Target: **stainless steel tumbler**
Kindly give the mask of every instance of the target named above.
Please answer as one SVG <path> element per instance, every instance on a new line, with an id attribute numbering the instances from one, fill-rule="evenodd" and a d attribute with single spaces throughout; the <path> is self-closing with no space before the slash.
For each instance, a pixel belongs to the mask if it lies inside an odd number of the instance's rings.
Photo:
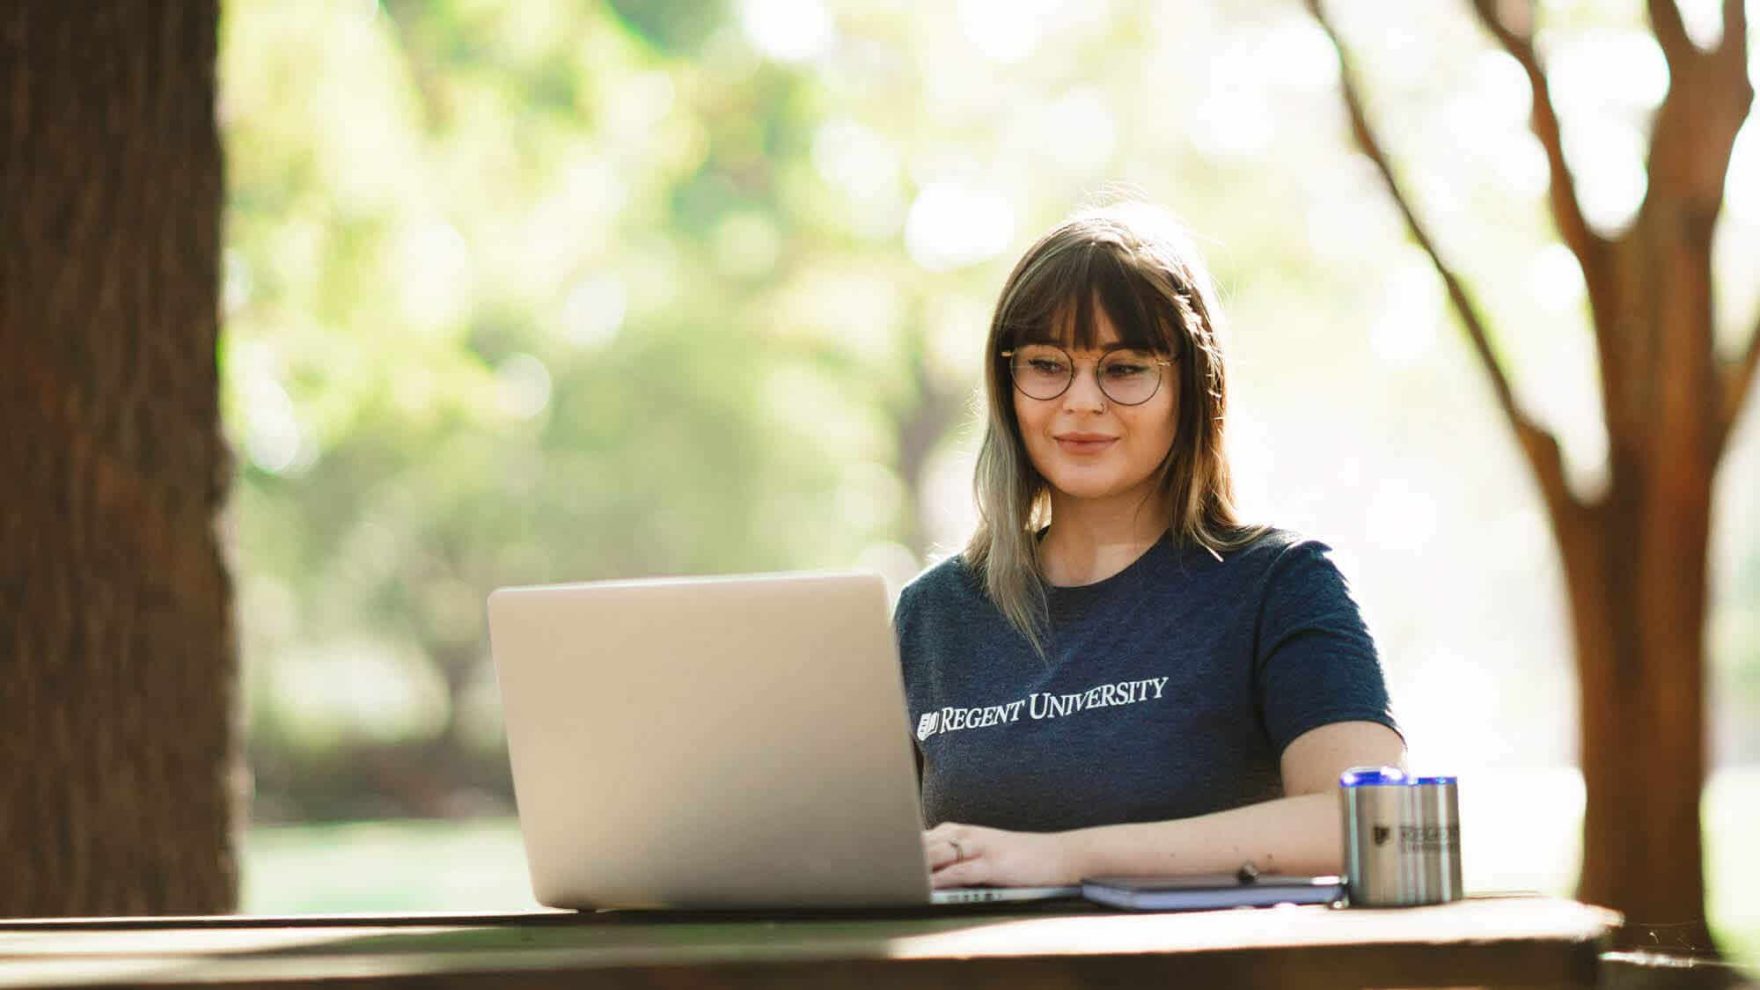
<path id="1" fill-rule="evenodd" d="M 1353 767 L 1340 776 L 1340 793 L 1346 881 L 1351 905 L 1375 907 L 1402 906 L 1423 903 L 1420 877 L 1421 861 L 1415 850 L 1408 854 L 1401 828 L 1411 822 L 1410 808 L 1416 789 L 1410 786 L 1406 775 L 1396 767 Z"/>
<path id="2" fill-rule="evenodd" d="M 1463 895 L 1457 779 L 1451 776 L 1430 776 L 1411 779 L 1408 786 L 1412 796 L 1408 808 L 1412 828 L 1410 834 L 1421 864 L 1418 895 L 1421 903 L 1440 903 L 1460 899 Z"/>

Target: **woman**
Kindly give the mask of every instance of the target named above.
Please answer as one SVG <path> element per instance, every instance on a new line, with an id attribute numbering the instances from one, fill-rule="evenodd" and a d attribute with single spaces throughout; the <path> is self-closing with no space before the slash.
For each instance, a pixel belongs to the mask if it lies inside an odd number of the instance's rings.
<path id="1" fill-rule="evenodd" d="M 1086 876 L 1232 872 L 1247 862 L 1263 873 L 1337 873 L 1342 865 L 1336 778 L 1350 765 L 1404 764 L 1404 742 L 1391 715 L 1376 650 L 1343 579 L 1321 544 L 1237 522 L 1223 447 L 1225 379 L 1209 279 L 1176 223 L 1151 207 L 1124 205 L 1076 216 L 1030 247 L 1003 287 L 986 344 L 988 420 L 974 481 L 982 521 L 964 552 L 928 570 L 904 589 L 894 616 L 921 765 L 928 854 L 936 886 L 1067 884 Z"/>

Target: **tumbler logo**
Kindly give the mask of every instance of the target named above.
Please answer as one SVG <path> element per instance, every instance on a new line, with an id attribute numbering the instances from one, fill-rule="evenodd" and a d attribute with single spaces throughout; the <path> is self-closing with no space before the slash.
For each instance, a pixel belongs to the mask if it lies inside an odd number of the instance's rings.
<path id="1" fill-rule="evenodd" d="M 1391 836 L 1391 828 L 1387 826 L 1375 825 L 1372 829 L 1373 842 L 1378 847 L 1386 844 L 1389 840 Z"/>
<path id="2" fill-rule="evenodd" d="M 937 731 L 940 716 L 940 712 L 929 712 L 921 716 L 917 729 L 917 737 L 919 741 L 925 740 Z"/>

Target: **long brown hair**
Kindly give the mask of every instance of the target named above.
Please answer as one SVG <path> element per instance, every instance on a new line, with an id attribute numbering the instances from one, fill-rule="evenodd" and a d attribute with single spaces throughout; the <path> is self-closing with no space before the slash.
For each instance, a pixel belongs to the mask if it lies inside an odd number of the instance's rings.
<path id="1" fill-rule="evenodd" d="M 1008 361 L 1001 352 L 1031 341 L 1063 341 L 1085 349 L 1096 347 L 1095 306 L 1102 308 L 1124 344 L 1170 355 L 1179 384 L 1174 443 L 1158 471 L 1156 493 L 1171 536 L 1181 545 L 1201 547 L 1216 555 L 1251 541 L 1262 529 L 1243 526 L 1237 518 L 1223 440 L 1226 384 L 1216 320 L 1220 316 L 1213 285 L 1185 231 L 1168 213 L 1147 204 L 1126 203 L 1078 213 L 1039 239 L 1018 262 L 1001 290 L 986 344 L 986 426 L 973 479 L 980 521 L 962 556 L 981 579 L 990 598 L 1042 657 L 1047 618 L 1036 533 L 1050 522 L 1049 484 L 1031 463 L 1016 419 Z"/>

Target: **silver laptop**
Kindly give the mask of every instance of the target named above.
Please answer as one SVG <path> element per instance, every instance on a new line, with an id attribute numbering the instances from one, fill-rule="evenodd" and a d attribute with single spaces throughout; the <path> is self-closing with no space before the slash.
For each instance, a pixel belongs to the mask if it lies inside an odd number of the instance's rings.
<path id="1" fill-rule="evenodd" d="M 869 574 L 780 574 L 716 578 L 664 579 L 498 589 L 489 598 L 490 639 L 502 697 L 518 810 L 535 898 L 559 908 L 742 908 L 899 906 L 1071 896 L 1080 888 L 968 888 L 931 892 L 908 719 L 884 583 Z"/>

